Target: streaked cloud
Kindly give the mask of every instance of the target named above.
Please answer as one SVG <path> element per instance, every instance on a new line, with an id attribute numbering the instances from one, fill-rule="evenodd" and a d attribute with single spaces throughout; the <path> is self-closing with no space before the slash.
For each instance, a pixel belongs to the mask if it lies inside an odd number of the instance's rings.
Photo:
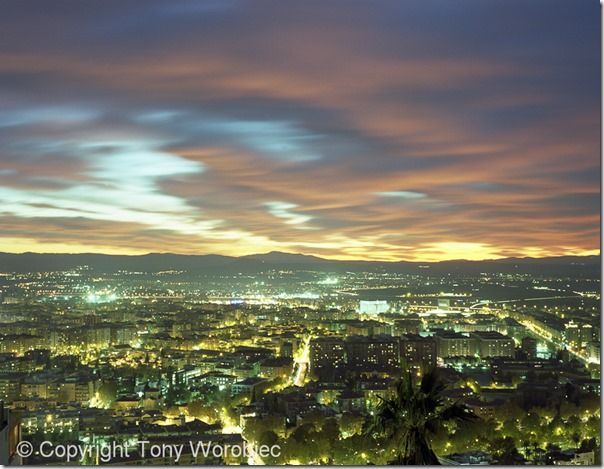
<path id="1" fill-rule="evenodd" d="M 283 202 L 267 202 L 265 205 L 267 206 L 269 211 L 273 216 L 284 219 L 286 224 L 295 225 L 302 225 L 313 219 L 311 216 L 298 214 L 292 211 L 298 207 L 296 204 L 292 204 Z M 304 226 L 300 227 L 307 229 L 310 227 Z"/>
<path id="2" fill-rule="evenodd" d="M 344 259 L 438 259 L 591 253 L 599 249 L 600 140 L 599 113 L 599 6 L 562 0 L 522 2 L 462 0 L 440 15 L 442 5 L 429 1 L 321 2 L 170 1 L 113 1 L 68 2 L 63 9 L 28 8 L 19 0 L 6 0 L 0 22 L 3 33 L 0 56 L 0 251 L 212 252 L 239 255 L 278 249 Z"/>
<path id="3" fill-rule="evenodd" d="M 375 194 L 382 197 L 397 198 L 409 200 L 414 200 L 426 198 L 426 194 L 418 192 L 410 191 L 389 191 L 385 192 L 379 192 Z"/>

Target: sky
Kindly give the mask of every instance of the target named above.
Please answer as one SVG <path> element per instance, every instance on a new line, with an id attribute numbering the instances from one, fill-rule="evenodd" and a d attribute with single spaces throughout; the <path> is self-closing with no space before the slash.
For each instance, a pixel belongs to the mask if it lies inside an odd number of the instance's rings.
<path id="1" fill-rule="evenodd" d="M 600 9 L 598 1 L 554 0 L 309 0 L 294 2 L 259 0 L 85 1 L 3 0 L 0 18 L 0 252 L 98 252 L 116 254 L 170 253 L 244 255 L 278 250 L 336 259 L 407 260 L 481 259 L 505 257 L 599 254 L 600 218 Z"/>

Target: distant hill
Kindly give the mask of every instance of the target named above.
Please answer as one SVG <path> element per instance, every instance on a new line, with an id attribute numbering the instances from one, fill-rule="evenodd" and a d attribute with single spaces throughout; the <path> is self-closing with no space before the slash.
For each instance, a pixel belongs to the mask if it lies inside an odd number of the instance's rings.
<path id="1" fill-rule="evenodd" d="M 271 252 L 266 254 L 260 254 L 238 257 L 215 255 L 184 255 L 161 253 L 134 256 L 93 254 L 50 254 L 28 253 L 18 254 L 0 253 L 0 272 L 38 272 L 67 270 L 86 265 L 97 272 L 114 272 L 120 270 L 148 272 L 155 272 L 167 270 L 182 270 L 192 274 L 243 273 L 254 273 L 273 269 L 288 270 L 312 270 L 329 272 L 362 271 L 374 272 L 425 273 L 463 273 L 474 274 L 482 272 L 526 273 L 563 276 L 600 277 L 600 256 L 570 256 L 543 258 L 509 258 L 496 260 L 474 261 L 459 260 L 436 262 L 409 262 L 337 261 L 313 256 L 280 252 Z"/>
<path id="2" fill-rule="evenodd" d="M 322 264 L 331 262 L 330 260 L 324 259 L 316 256 L 273 251 L 265 254 L 255 254 L 241 257 L 237 259 L 257 261 L 262 263 L 275 264 L 292 264 L 301 265 L 305 264 L 310 265 Z"/>

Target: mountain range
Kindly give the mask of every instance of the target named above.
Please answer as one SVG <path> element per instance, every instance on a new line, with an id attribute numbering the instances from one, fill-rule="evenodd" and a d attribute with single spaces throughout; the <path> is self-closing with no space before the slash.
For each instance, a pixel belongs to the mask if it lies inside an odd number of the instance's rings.
<path id="1" fill-rule="evenodd" d="M 264 254 L 257 254 L 239 257 L 216 255 L 185 255 L 165 253 L 153 253 L 142 255 L 70 254 L 32 253 L 13 254 L 9 253 L 0 253 L 0 272 L 40 272 L 69 270 L 81 266 L 87 266 L 97 272 L 115 272 L 120 270 L 150 272 L 170 270 L 181 270 L 191 274 L 250 273 L 272 270 L 307 270 L 331 272 L 366 272 L 431 273 L 492 273 L 496 272 L 509 273 L 526 273 L 563 276 L 600 277 L 600 256 L 570 256 L 539 258 L 510 258 L 477 261 L 459 260 L 432 262 L 396 261 L 398 262 L 333 260 L 314 256 L 281 252 L 271 252 Z"/>

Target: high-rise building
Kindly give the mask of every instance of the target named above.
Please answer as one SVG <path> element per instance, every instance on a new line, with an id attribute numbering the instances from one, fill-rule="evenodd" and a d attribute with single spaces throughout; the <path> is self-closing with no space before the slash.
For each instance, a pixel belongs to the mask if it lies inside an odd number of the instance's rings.
<path id="1" fill-rule="evenodd" d="M 566 343 L 572 348 L 581 348 L 585 346 L 593 340 L 593 327 L 589 324 L 570 321 L 565 326 L 565 335 Z"/>
<path id="2" fill-rule="evenodd" d="M 449 331 L 439 331 L 435 336 L 437 348 L 437 356 L 443 358 L 453 357 L 472 356 L 477 353 L 476 340 L 466 335 L 460 333 Z"/>
<path id="3" fill-rule="evenodd" d="M 357 369 L 369 369 L 373 371 L 382 370 L 389 370 L 398 368 L 400 361 L 399 343 L 397 339 L 388 335 L 378 335 L 373 337 L 355 336 L 347 338 L 345 343 L 347 360 L 347 364 L 350 368 Z"/>
<path id="4" fill-rule="evenodd" d="M 331 369 L 343 367 L 346 361 L 346 354 L 344 342 L 340 337 L 320 337 L 313 339 L 310 343 L 310 371 L 317 371 L 321 369 Z"/>
<path id="5" fill-rule="evenodd" d="M 405 334 L 419 334 L 423 329 L 423 325 L 421 319 L 417 318 L 406 318 L 395 320 L 392 329 L 393 335 L 399 336 Z"/>
<path id="6" fill-rule="evenodd" d="M 476 340 L 476 344 L 477 352 L 481 358 L 500 357 L 513 357 L 514 355 L 515 345 L 513 339 L 510 338 L 498 332 L 492 331 L 480 331 L 471 333 L 471 337 Z"/>
<path id="7" fill-rule="evenodd" d="M 436 364 L 436 340 L 432 337 L 425 337 L 415 334 L 405 334 L 400 337 L 400 353 L 401 361 L 408 366 L 415 369 L 428 368 Z"/>

